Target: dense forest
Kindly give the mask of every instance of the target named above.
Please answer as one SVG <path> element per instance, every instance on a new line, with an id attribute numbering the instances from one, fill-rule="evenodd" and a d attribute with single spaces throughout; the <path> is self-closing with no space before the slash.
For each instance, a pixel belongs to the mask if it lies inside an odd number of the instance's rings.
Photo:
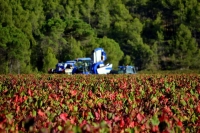
<path id="1" fill-rule="evenodd" d="M 105 49 L 108 57 L 107 62 L 112 63 L 116 68 L 118 65 L 131 64 L 137 66 L 139 70 L 157 70 L 190 69 L 200 69 L 200 4 L 199 0 L 0 0 L 0 73 L 4 74 L 13 73 L 47 72 L 48 68 L 54 68 L 56 63 L 81 57 L 90 57 L 91 52 L 94 48 L 101 47 Z"/>

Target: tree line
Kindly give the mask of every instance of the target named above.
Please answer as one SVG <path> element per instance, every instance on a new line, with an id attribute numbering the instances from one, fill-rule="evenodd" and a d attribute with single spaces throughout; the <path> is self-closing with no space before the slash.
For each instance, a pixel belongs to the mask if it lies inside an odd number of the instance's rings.
<path id="1" fill-rule="evenodd" d="M 137 66 L 139 70 L 162 70 L 185 69 L 200 69 L 200 63 L 200 2 L 197 0 L 33 0 L 0 0 L 0 73 L 4 74 L 13 73 L 47 72 L 48 68 L 54 68 L 56 63 L 74 59 L 80 57 L 90 57 L 93 49 L 97 47 L 101 47 L 105 49 L 108 57 L 107 62 L 112 63 L 115 68 L 119 65 L 124 65 L 129 64 Z"/>

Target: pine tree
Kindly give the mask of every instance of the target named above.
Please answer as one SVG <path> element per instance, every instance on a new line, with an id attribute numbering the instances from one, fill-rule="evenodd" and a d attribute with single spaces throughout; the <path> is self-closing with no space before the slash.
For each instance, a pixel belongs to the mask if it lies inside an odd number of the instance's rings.
<path id="1" fill-rule="evenodd" d="M 43 72 L 46 72 L 50 69 L 55 67 L 55 66 L 58 62 L 59 61 L 55 58 L 57 57 L 55 56 L 51 47 L 48 47 L 46 53 L 44 54 L 43 63 L 44 64 L 43 67 Z"/>
<path id="2" fill-rule="evenodd" d="M 176 36 L 171 43 L 171 47 L 172 55 L 174 55 L 175 59 L 175 62 L 174 62 L 177 68 L 190 68 L 190 66 L 192 66 L 194 62 L 193 61 L 193 57 L 194 59 L 196 52 L 197 54 L 198 47 L 195 39 L 192 37 L 191 32 L 188 27 L 182 24 L 178 28 Z"/>
<path id="3" fill-rule="evenodd" d="M 113 64 L 113 67 L 116 68 L 117 68 L 119 62 L 122 58 L 123 57 L 123 53 L 120 48 L 119 44 L 112 39 L 110 39 L 106 37 L 103 38 L 98 40 L 99 46 L 105 50 L 107 55 L 107 60 L 105 61 L 111 64 Z"/>

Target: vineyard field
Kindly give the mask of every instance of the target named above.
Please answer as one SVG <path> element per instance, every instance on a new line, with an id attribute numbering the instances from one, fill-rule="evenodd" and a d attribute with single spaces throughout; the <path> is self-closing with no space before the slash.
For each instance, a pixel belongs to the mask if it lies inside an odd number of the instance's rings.
<path id="1" fill-rule="evenodd" d="M 20 75 L 0 75 L 0 132 L 19 133 L 27 132 L 56 133 L 143 133 L 187 133 L 192 132 L 196 133 L 200 132 L 200 76 L 197 74 L 159 74 L 113 75 L 83 75 L 45 74 L 30 74 L 28 75 L 22 74 Z"/>

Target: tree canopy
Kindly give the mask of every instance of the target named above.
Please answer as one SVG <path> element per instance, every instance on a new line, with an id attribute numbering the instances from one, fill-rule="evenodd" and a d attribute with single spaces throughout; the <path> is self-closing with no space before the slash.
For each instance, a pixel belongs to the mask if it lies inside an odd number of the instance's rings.
<path id="1" fill-rule="evenodd" d="M 197 0 L 144 0 L 137 1 L 125 0 L 38 0 L 0 0 L 0 73 L 4 74 L 11 73 L 30 73 L 36 71 L 46 72 L 49 67 L 55 67 L 56 63 L 81 57 L 90 57 L 93 49 L 99 47 L 104 48 L 107 54 L 107 62 L 113 64 L 115 69 L 118 65 L 131 64 L 137 66 L 139 70 L 180 69 L 200 69 L 200 63 L 199 59 L 200 55 L 200 2 Z"/>

